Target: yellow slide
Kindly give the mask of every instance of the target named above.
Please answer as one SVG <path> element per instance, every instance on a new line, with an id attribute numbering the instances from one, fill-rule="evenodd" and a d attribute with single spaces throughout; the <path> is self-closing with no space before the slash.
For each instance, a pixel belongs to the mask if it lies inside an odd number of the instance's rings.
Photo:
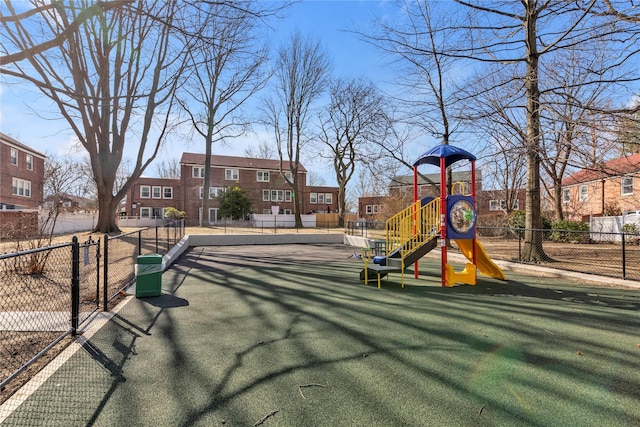
<path id="1" fill-rule="evenodd" d="M 476 239 L 476 260 L 477 266 L 480 272 L 488 276 L 502 280 L 506 280 L 506 277 L 502 269 L 493 262 L 486 253 L 481 244 Z M 457 245 L 466 258 L 471 261 L 473 256 L 472 249 L 472 239 L 461 239 L 457 240 L 454 240 Z"/>

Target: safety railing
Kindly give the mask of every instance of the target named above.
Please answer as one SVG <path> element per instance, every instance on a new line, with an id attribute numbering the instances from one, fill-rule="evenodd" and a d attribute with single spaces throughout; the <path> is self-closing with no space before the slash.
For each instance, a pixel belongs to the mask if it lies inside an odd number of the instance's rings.
<path id="1" fill-rule="evenodd" d="M 437 236 L 439 232 L 440 216 L 440 199 L 436 198 L 423 206 L 421 201 L 417 201 L 386 221 L 386 249 L 387 255 L 401 247 L 402 252 L 401 257 L 405 257 L 433 238 Z"/>

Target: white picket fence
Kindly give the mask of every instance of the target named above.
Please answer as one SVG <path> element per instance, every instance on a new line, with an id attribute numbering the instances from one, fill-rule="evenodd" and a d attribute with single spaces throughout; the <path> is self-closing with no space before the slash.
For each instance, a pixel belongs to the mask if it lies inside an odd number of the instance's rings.
<path id="1" fill-rule="evenodd" d="M 55 235 L 89 231 L 93 229 L 97 223 L 98 215 L 97 211 L 92 213 L 65 213 L 58 215 L 58 216 L 53 227 L 53 234 Z M 52 224 L 47 224 L 44 228 L 45 233 L 50 233 Z M 41 225 L 46 220 L 46 216 L 39 214 L 39 220 Z"/>
<path id="2" fill-rule="evenodd" d="M 631 223 L 636 224 L 640 227 L 640 211 L 631 211 L 621 216 L 593 217 L 590 220 L 591 240 L 602 242 L 622 242 L 622 229 L 625 224 Z"/>
<path id="3" fill-rule="evenodd" d="M 291 214 L 251 214 L 251 222 L 254 227 L 261 228 L 295 228 L 295 215 Z M 312 228 L 316 227 L 316 216 L 312 214 L 310 215 L 301 215 L 302 225 L 306 228 Z"/>

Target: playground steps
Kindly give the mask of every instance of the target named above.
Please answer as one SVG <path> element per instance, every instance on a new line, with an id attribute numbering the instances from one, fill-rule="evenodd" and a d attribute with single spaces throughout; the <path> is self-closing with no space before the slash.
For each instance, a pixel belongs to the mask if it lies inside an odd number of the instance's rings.
<path id="1" fill-rule="evenodd" d="M 402 271 L 402 250 L 396 250 L 387 257 L 387 265 L 380 265 L 371 263 L 367 267 L 367 274 L 368 278 L 384 278 L 387 274 Z M 404 267 L 405 269 L 413 265 L 421 258 L 436 247 L 438 239 L 434 237 L 414 250 L 409 254 L 404 257 Z M 360 273 L 360 279 L 361 281 L 365 280 L 365 268 Z"/>
<path id="2" fill-rule="evenodd" d="M 436 247 L 439 234 L 440 208 L 439 199 L 431 200 L 418 200 L 386 221 L 386 256 L 382 266 L 369 258 L 365 259 L 365 267 L 360 274 L 360 279 L 367 281 L 371 278 L 376 277 L 380 287 L 380 278 L 384 277 L 393 272 L 403 272 L 407 268 L 411 266 L 430 251 Z"/>
<path id="3" fill-rule="evenodd" d="M 406 268 L 412 265 L 429 252 L 434 249 L 437 245 L 438 237 L 433 237 L 421 245 L 415 248 L 409 253 L 404 255 L 404 264 L 405 268 Z M 387 266 L 401 268 L 402 264 L 402 251 L 398 250 L 391 254 L 387 259 Z"/>

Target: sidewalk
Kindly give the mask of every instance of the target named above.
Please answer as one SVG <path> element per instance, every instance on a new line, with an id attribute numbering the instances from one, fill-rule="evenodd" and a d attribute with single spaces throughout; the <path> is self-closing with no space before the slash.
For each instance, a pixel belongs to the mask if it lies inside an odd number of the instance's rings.
<path id="1" fill-rule="evenodd" d="M 430 259 L 420 263 L 421 279 L 406 278 L 405 289 L 400 289 L 399 274 L 380 290 L 357 281 L 362 262 L 349 257 L 354 249 L 338 245 L 283 245 L 265 246 L 194 247 L 163 274 L 163 296 L 143 299 L 129 298 L 114 311 L 101 328 L 86 332 L 80 342 L 56 360 L 57 369 L 8 416 L 9 400 L 0 410 L 0 421 L 7 425 L 113 426 L 117 425 L 156 426 L 275 425 L 281 426 L 502 425 L 589 425 L 628 426 L 640 424 L 640 290 L 582 286 L 561 278 L 543 278 L 516 272 L 507 273 L 508 283 L 482 278 L 476 287 L 440 288 L 439 261 Z"/>

